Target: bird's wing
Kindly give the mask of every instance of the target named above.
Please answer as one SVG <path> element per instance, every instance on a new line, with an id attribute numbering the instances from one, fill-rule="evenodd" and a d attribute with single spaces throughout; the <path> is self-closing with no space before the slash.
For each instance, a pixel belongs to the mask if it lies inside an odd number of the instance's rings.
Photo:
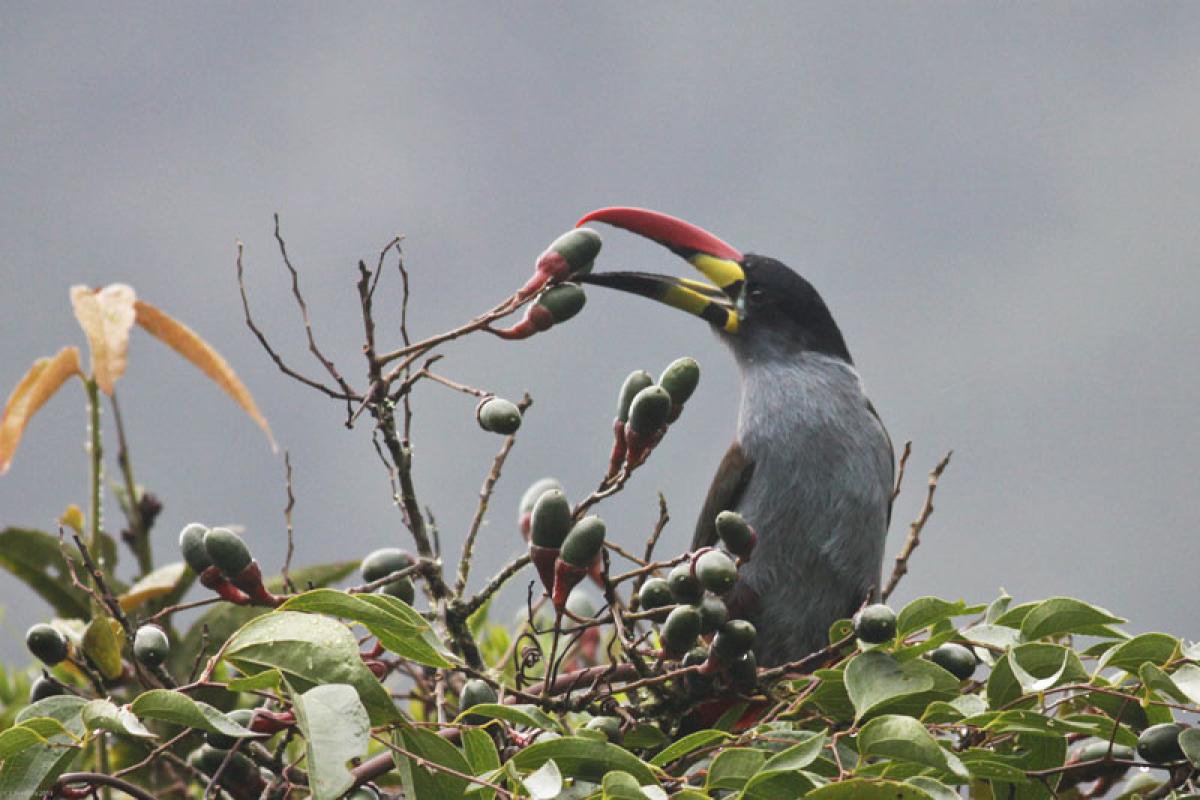
<path id="1" fill-rule="evenodd" d="M 696 525 L 692 545 L 693 550 L 714 545 L 718 540 L 715 524 L 715 517 L 722 511 L 734 509 L 751 477 L 754 469 L 754 463 L 746 458 L 736 441 L 730 448 L 722 460 L 711 485 Z"/>
<path id="2" fill-rule="evenodd" d="M 895 459 L 895 448 L 890 436 L 878 412 L 869 398 L 866 403 L 868 409 L 878 422 L 887 442 L 889 453 L 889 461 L 892 466 L 891 476 L 889 480 L 890 485 L 894 485 L 895 481 L 895 472 L 896 468 Z M 889 495 L 887 519 L 887 527 L 890 527 L 890 521 L 894 503 L 894 491 Z"/>

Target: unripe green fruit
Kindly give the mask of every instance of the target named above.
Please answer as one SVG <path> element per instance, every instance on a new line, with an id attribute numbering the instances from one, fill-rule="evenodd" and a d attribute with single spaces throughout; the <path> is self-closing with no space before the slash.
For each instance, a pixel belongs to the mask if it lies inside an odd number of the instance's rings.
<path id="1" fill-rule="evenodd" d="M 695 573 L 701 585 L 707 590 L 716 594 L 722 594 L 732 588 L 737 578 L 737 566 L 729 556 L 718 550 L 709 550 L 701 555 L 695 562 Z"/>
<path id="2" fill-rule="evenodd" d="M 44 623 L 38 623 L 29 628 L 26 634 L 26 646 L 32 654 L 48 666 L 52 666 L 62 661 L 67 657 L 69 650 L 68 643 L 64 635 L 52 626 Z"/>
<path id="3" fill-rule="evenodd" d="M 216 773 L 229 754 L 227 749 L 218 749 L 206 744 L 189 754 L 187 761 L 189 765 L 210 776 Z M 233 754 L 223 775 L 222 783 L 230 782 L 229 785 L 245 782 L 253 775 L 257 773 L 257 769 L 251 760 L 240 752 Z"/>
<path id="4" fill-rule="evenodd" d="M 697 577 L 692 572 L 690 563 L 685 562 L 674 567 L 668 575 L 667 581 L 674 596 L 678 602 L 691 604 L 698 603 L 702 599 L 704 590 Z"/>
<path id="5" fill-rule="evenodd" d="M 560 557 L 565 562 L 579 568 L 589 568 L 599 554 L 604 543 L 606 531 L 604 522 L 597 516 L 592 515 L 579 520 L 571 529 L 562 543 Z"/>
<path id="6" fill-rule="evenodd" d="M 641 607 L 646 610 L 650 610 L 670 605 L 675 602 L 670 585 L 664 578 L 649 578 L 642 586 L 639 591 L 639 599 Z"/>
<path id="7" fill-rule="evenodd" d="M 894 637 L 896 630 L 896 616 L 894 611 L 889 607 L 883 604 L 873 604 L 862 609 L 854 619 L 855 633 L 858 639 L 869 644 L 879 644 L 889 641 Z"/>
<path id="8" fill-rule="evenodd" d="M 548 311 L 556 324 L 567 321 L 579 313 L 586 303 L 586 296 L 582 287 L 575 283 L 564 283 L 553 286 L 539 297 L 537 304 Z"/>
<path id="9" fill-rule="evenodd" d="M 756 536 L 752 529 L 743 517 L 735 511 L 724 511 L 717 515 L 715 522 L 716 531 L 723 544 L 733 554 L 743 558 L 748 557 L 753 550 L 756 540 Z"/>
<path id="10" fill-rule="evenodd" d="M 398 598 L 408 605 L 412 605 L 415 599 L 415 586 L 409 577 L 404 577 L 376 589 L 379 593 L 386 594 Z"/>
<path id="11" fill-rule="evenodd" d="M 498 699 L 497 693 L 491 685 L 480 679 L 471 679 L 465 683 L 460 694 L 460 710 L 464 711 L 477 705 L 488 704 L 495 704 Z"/>
<path id="12" fill-rule="evenodd" d="M 596 607 L 587 591 L 581 588 L 576 588 L 569 596 L 565 607 L 566 611 L 581 619 L 589 619 L 595 616 L 596 612 Z"/>
<path id="13" fill-rule="evenodd" d="M 209 529 L 204 525 L 197 523 L 191 523 L 182 529 L 179 539 L 180 550 L 185 561 L 193 571 L 199 574 L 213 564 L 204 546 L 205 536 Z"/>
<path id="14" fill-rule="evenodd" d="M 728 667 L 731 682 L 734 687 L 742 691 L 749 691 L 758 685 L 758 668 L 756 656 L 752 650 L 734 659 Z"/>
<path id="15" fill-rule="evenodd" d="M 413 565 L 413 558 L 399 548 L 388 547 L 378 549 L 367 555 L 361 563 L 360 570 L 364 581 L 369 583 L 380 579 L 392 573 Z"/>
<path id="16" fill-rule="evenodd" d="M 492 396 L 483 399 L 476 408 L 476 417 L 479 425 L 483 430 L 503 435 L 510 435 L 515 433 L 520 427 L 522 420 L 520 409 L 510 401 L 497 397 Z"/>
<path id="17" fill-rule="evenodd" d="M 668 392 L 673 403 L 677 405 L 682 405 L 690 398 L 697 386 L 700 378 L 700 368 L 694 358 L 684 357 L 674 361 L 665 369 L 657 382 Z"/>
<path id="18" fill-rule="evenodd" d="M 1109 741 L 1093 741 L 1076 750 L 1068 759 L 1067 765 L 1075 765 L 1085 762 L 1093 762 L 1110 756 L 1110 763 L 1101 763 L 1086 767 L 1073 766 L 1070 773 L 1077 783 L 1089 782 L 1106 775 L 1113 779 L 1129 770 L 1125 765 L 1111 763 L 1111 760 L 1133 760 L 1135 756 L 1134 748 L 1113 744 L 1110 755 Z"/>
<path id="19" fill-rule="evenodd" d="M 664 649 L 668 655 L 674 657 L 685 653 L 693 644 L 700 633 L 701 625 L 700 614 L 696 608 L 689 606 L 678 606 L 672 611 L 663 625 L 661 632 Z"/>
<path id="20" fill-rule="evenodd" d="M 702 599 L 698 607 L 701 616 L 702 624 L 701 635 L 710 634 L 720 629 L 728 620 L 728 610 L 726 605 L 721 599 L 716 597 L 707 596 Z"/>
<path id="21" fill-rule="evenodd" d="M 143 625 L 137 629 L 134 639 L 133 652 L 136 659 L 145 666 L 156 667 L 165 662 L 169 654 L 170 647 L 168 638 L 162 629 L 154 625 Z"/>
<path id="22" fill-rule="evenodd" d="M 1145 760 L 1153 764 L 1163 764 L 1181 760 L 1185 757 L 1178 740 L 1180 733 L 1188 726 L 1178 723 L 1162 723 L 1148 727 L 1140 734 L 1137 744 L 1137 753 Z"/>
<path id="23" fill-rule="evenodd" d="M 714 677 L 694 672 L 687 674 L 684 678 L 685 687 L 690 694 L 700 696 L 711 694 L 715 684 Z M 688 651 L 681 660 L 681 667 L 689 667 L 703 665 L 708 659 L 709 653 L 707 647 L 699 646 Z"/>
<path id="24" fill-rule="evenodd" d="M 239 738 L 209 731 L 205 733 L 205 740 L 208 745 L 222 751 L 232 748 Z M 253 709 L 237 709 L 227 713 L 226 716 L 232 721 L 245 728 L 249 728 L 253 718 Z"/>
<path id="25" fill-rule="evenodd" d="M 43 676 L 38 678 L 32 683 L 30 691 L 29 700 L 31 704 L 48 697 L 61 695 L 66 693 L 64 688 L 54 681 Z"/>
<path id="26" fill-rule="evenodd" d="M 350 793 L 344 796 L 343 800 L 380 800 L 380 795 L 375 790 L 367 786 L 360 786 Z"/>
<path id="27" fill-rule="evenodd" d="M 659 430 L 667 421 L 671 408 L 671 398 L 665 389 L 659 386 L 650 386 L 640 391 L 634 398 L 630 406 L 628 420 L 629 427 L 640 436 L 649 437 Z"/>
<path id="28" fill-rule="evenodd" d="M 744 620 L 729 620 L 714 637 L 710 649 L 723 661 L 731 661 L 752 649 L 757 637 L 755 626 Z"/>
<path id="29" fill-rule="evenodd" d="M 602 732 L 610 742 L 617 742 L 620 737 L 620 721 L 617 717 L 607 716 L 597 716 L 588 721 L 585 727 L 590 730 L 594 730 Z"/>
<path id="30" fill-rule="evenodd" d="M 228 529 L 217 527 L 206 532 L 203 541 L 205 550 L 213 565 L 217 566 L 226 576 L 233 578 L 240 574 L 253 560 L 250 551 L 241 538 Z"/>
<path id="31" fill-rule="evenodd" d="M 554 478 L 542 478 L 530 485 L 521 498 L 519 505 L 519 516 L 523 517 L 526 513 L 531 513 L 538 499 L 547 491 L 554 490 L 563 491 L 563 486 Z"/>
<path id="32" fill-rule="evenodd" d="M 572 527 L 572 511 L 571 506 L 564 493 L 559 489 L 550 489 L 539 496 L 534 504 L 531 519 L 531 542 L 538 546 L 558 550 Z"/>
<path id="33" fill-rule="evenodd" d="M 628 420 L 631 405 L 635 397 L 643 390 L 654 385 L 653 379 L 646 371 L 638 370 L 629 374 L 623 383 L 618 396 L 618 403 L 617 418 L 623 422 Z"/>
<path id="34" fill-rule="evenodd" d="M 978 662 L 973 652 L 964 646 L 953 643 L 947 643 L 933 650 L 929 655 L 931 661 L 951 673 L 960 680 L 968 680 L 974 673 Z"/>
<path id="35" fill-rule="evenodd" d="M 588 228 L 576 228 L 561 235 L 548 246 L 547 251 L 552 251 L 561 255 L 571 267 L 573 272 L 590 272 L 593 261 L 601 249 L 602 241 L 598 233 Z"/>

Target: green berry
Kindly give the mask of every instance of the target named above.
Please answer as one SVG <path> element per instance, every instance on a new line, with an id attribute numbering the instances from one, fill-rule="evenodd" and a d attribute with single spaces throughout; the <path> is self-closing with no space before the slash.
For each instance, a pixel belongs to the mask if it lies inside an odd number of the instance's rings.
<path id="1" fill-rule="evenodd" d="M 1137 747 L 1137 753 L 1146 761 L 1153 764 L 1161 764 L 1179 761 L 1185 757 L 1178 740 L 1180 733 L 1187 727 L 1179 723 L 1161 723 L 1146 728 L 1138 738 Z"/>
<path id="2" fill-rule="evenodd" d="M 134 640 L 133 651 L 135 658 L 142 664 L 152 668 L 161 665 L 167 658 L 170 648 L 168 638 L 162 629 L 154 625 L 143 625 L 137 629 Z"/>
<path id="3" fill-rule="evenodd" d="M 570 319 L 579 313 L 586 303 L 586 296 L 582 287 L 575 283 L 563 283 L 551 287 L 539 297 L 537 304 L 549 311 L 555 323 L 561 323 Z"/>
<path id="4" fill-rule="evenodd" d="M 589 568 L 599 554 L 604 543 L 606 530 L 604 522 L 597 516 L 591 515 L 580 520 L 571 529 L 562 543 L 560 557 L 564 562 L 580 568 Z"/>
<path id="5" fill-rule="evenodd" d="M 621 722 L 617 717 L 609 716 L 596 716 L 589 720 L 585 727 L 586 729 L 598 731 L 602 732 L 610 742 L 618 742 L 620 735 L 620 728 Z"/>
<path id="6" fill-rule="evenodd" d="M 659 386 L 650 386 L 640 391 L 634 398 L 630 406 L 628 420 L 629 427 L 640 436 L 648 437 L 653 435 L 666 423 L 671 410 L 671 398 L 665 389 Z"/>
<path id="7" fill-rule="evenodd" d="M 720 629 L 728 619 L 728 610 L 724 602 L 719 597 L 707 596 L 702 599 L 698 607 L 702 622 L 702 635 L 708 635 Z"/>
<path id="8" fill-rule="evenodd" d="M 697 577 L 693 575 L 690 563 L 685 562 L 674 567 L 668 575 L 667 580 L 672 593 L 678 602 L 691 604 L 698 603 L 702 599 L 704 590 Z"/>
<path id="9" fill-rule="evenodd" d="M 700 368 L 694 358 L 684 357 L 674 361 L 665 369 L 657 382 L 667 391 L 675 405 L 681 406 L 690 398 L 697 386 L 700 378 Z"/>
<path id="10" fill-rule="evenodd" d="M 231 578 L 238 576 L 253 560 L 250 551 L 241 538 L 228 529 L 219 527 L 208 530 L 203 539 L 204 549 L 212 563 L 218 567 L 225 575 Z"/>
<path id="11" fill-rule="evenodd" d="M 734 687 L 741 691 L 752 691 L 758 684 L 758 668 L 756 656 L 752 650 L 744 653 L 730 662 L 728 669 L 731 681 Z"/>
<path id="12" fill-rule="evenodd" d="M 701 555 L 695 562 L 695 573 L 701 585 L 707 590 L 716 594 L 723 594 L 732 588 L 737 578 L 737 566 L 731 558 L 720 550 L 709 550 Z"/>
<path id="13" fill-rule="evenodd" d="M 653 379 L 646 371 L 638 370 L 629 374 L 621 386 L 618 398 L 617 418 L 623 422 L 628 420 L 631 405 L 635 397 L 643 390 L 654 385 Z"/>
<path id="14" fill-rule="evenodd" d="M 562 256 L 572 268 L 572 272 L 589 272 L 595 258 L 601 249 L 602 241 L 599 234 L 588 228 L 576 228 L 561 235 L 549 245 L 546 252 L 553 251 Z"/>
<path id="15" fill-rule="evenodd" d="M 732 511 L 724 511 L 717 515 L 715 522 L 716 531 L 724 546 L 734 555 L 744 558 L 748 557 L 753 550 L 757 537 L 752 528 L 740 514 Z"/>
<path id="16" fill-rule="evenodd" d="M 380 579 L 392 573 L 413 565 L 413 559 L 400 548 L 388 547 L 378 549 L 367 555 L 361 563 L 360 570 L 364 581 L 369 583 Z"/>
<path id="17" fill-rule="evenodd" d="M 1100 763 L 1087 767 L 1072 766 L 1070 774 L 1080 783 L 1092 781 L 1106 775 L 1113 779 L 1129 770 L 1127 766 L 1111 763 L 1113 759 L 1130 761 L 1135 758 L 1134 748 L 1114 744 L 1110 749 L 1109 741 L 1101 740 L 1088 743 L 1073 752 L 1067 761 L 1067 765 L 1077 765 L 1084 762 L 1092 762 L 1104 759 L 1109 763 Z"/>
<path id="18" fill-rule="evenodd" d="M 519 517 L 532 513 L 534 507 L 538 499 L 547 491 L 554 490 L 563 491 L 562 485 L 555 478 L 542 478 L 530 485 L 521 498 L 519 505 Z"/>
<path id="19" fill-rule="evenodd" d="M 209 776 L 215 774 L 229 754 L 227 749 L 219 749 L 206 744 L 189 754 L 187 760 L 189 764 Z M 251 776 L 257 775 L 257 768 L 249 758 L 239 752 L 233 754 L 223 775 L 222 783 L 228 785 L 234 785 L 252 780 Z"/>
<path id="20" fill-rule="evenodd" d="M 725 662 L 731 661 L 752 649 L 756 640 L 756 629 L 752 624 L 744 620 L 729 620 L 714 637 L 711 646 L 712 652 Z"/>
<path id="21" fill-rule="evenodd" d="M 555 550 L 559 549 L 572 527 L 572 510 L 569 502 L 561 489 L 551 489 L 542 493 L 534 504 L 531 519 L 531 544 Z"/>
<path id="22" fill-rule="evenodd" d="M 520 410 L 513 402 L 497 397 L 491 396 L 483 399 L 476 408 L 476 417 L 479 425 L 483 430 L 503 435 L 512 435 L 520 428 L 522 417 Z"/>
<path id="23" fill-rule="evenodd" d="M 674 604 L 675 600 L 667 580 L 660 578 L 649 578 L 642 586 L 639 591 L 639 600 L 641 607 L 645 610 L 651 610 Z"/>
<path id="24" fill-rule="evenodd" d="M 459 704 L 461 712 L 478 705 L 497 703 L 498 697 L 494 688 L 485 681 L 478 679 L 471 679 L 466 682 L 461 690 Z"/>
<path id="25" fill-rule="evenodd" d="M 858 639 L 869 644 L 879 644 L 889 641 L 894 637 L 896 630 L 896 616 L 894 611 L 889 607 L 883 604 L 873 604 L 862 609 L 854 619 L 855 633 Z"/>
<path id="26" fill-rule="evenodd" d="M 191 523 L 183 528 L 180 534 L 179 541 L 180 549 L 184 559 L 191 569 L 198 574 L 204 571 L 212 562 L 204 546 L 205 536 L 209 529 L 204 525 L 197 523 Z"/>
<path id="27" fill-rule="evenodd" d="M 960 680 L 968 680 L 974 673 L 978 662 L 973 652 L 964 646 L 953 643 L 947 643 L 933 650 L 929 655 L 931 661 L 951 673 Z"/>
<path id="28" fill-rule="evenodd" d="M 66 659 L 69 651 L 68 642 L 62 633 L 50 625 L 43 623 L 38 623 L 29 628 L 26 634 L 26 646 L 32 654 L 48 666 L 52 666 Z"/>
<path id="29" fill-rule="evenodd" d="M 30 691 L 29 700 L 31 704 L 43 699 L 54 696 L 65 694 L 65 689 L 58 683 L 44 676 L 40 676 L 32 683 Z"/>
<path id="30" fill-rule="evenodd" d="M 593 618 L 596 614 L 597 609 L 591 597 L 588 592 L 580 587 L 571 592 L 569 596 L 565 607 L 568 612 L 581 619 L 588 619 Z"/>
<path id="31" fill-rule="evenodd" d="M 408 605 L 412 605 L 415 599 L 415 588 L 413 583 L 409 577 L 403 577 L 397 580 L 380 587 L 377 591 L 380 593 L 389 595 L 398 598 Z"/>
<path id="32" fill-rule="evenodd" d="M 222 751 L 231 749 L 240 738 L 210 731 L 205 733 L 205 740 L 208 745 Z M 249 728 L 253 718 L 253 709 L 236 709 L 225 714 L 231 721 L 245 728 Z"/>
<path id="33" fill-rule="evenodd" d="M 701 620 L 699 612 L 696 608 L 689 606 L 677 606 L 669 615 L 662 627 L 661 633 L 664 649 L 668 656 L 676 657 L 685 653 L 693 645 L 701 630 Z"/>
<path id="34" fill-rule="evenodd" d="M 350 793 L 344 796 L 343 800 L 380 800 L 380 794 L 369 786 L 360 786 Z"/>

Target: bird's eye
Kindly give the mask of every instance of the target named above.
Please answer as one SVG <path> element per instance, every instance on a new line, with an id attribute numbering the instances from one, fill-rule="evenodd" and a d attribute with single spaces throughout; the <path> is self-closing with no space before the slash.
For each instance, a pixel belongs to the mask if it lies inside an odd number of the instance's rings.
<path id="1" fill-rule="evenodd" d="M 755 287 L 748 287 L 746 294 L 747 303 L 751 306 L 760 306 L 765 302 L 766 296 L 765 292 L 761 288 Z"/>

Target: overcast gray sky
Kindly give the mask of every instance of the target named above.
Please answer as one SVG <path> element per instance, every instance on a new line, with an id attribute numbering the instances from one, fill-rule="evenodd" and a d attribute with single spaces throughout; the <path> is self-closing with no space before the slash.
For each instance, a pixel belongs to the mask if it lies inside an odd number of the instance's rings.
<path id="1" fill-rule="evenodd" d="M 3 280 L 0 392 L 7 393 L 34 358 L 83 340 L 69 309 L 68 286 L 121 281 L 193 326 L 229 358 L 256 397 L 294 463 L 299 562 L 343 559 L 406 540 L 365 425 L 346 432 L 340 407 L 282 378 L 243 326 L 234 276 L 235 240 L 245 240 L 252 301 L 272 339 L 310 373 L 297 316 L 271 238 L 271 213 L 278 211 L 310 302 L 317 335 L 349 376 L 362 375 L 353 265 L 402 232 L 414 290 L 413 331 L 432 334 L 466 319 L 515 289 L 544 245 L 592 207 L 637 204 L 687 217 L 743 249 L 778 256 L 808 277 L 828 300 L 893 439 L 915 441 L 910 483 L 898 506 L 888 550 L 894 554 L 921 500 L 923 475 L 947 448 L 956 452 L 900 600 L 926 593 L 986 602 L 1003 586 L 1020 599 L 1075 594 L 1130 617 L 1132 627 L 1200 636 L 1188 593 L 1200 555 L 1200 436 L 1196 418 L 1200 224 L 1200 6 L 1185 3 L 907 4 L 886 3 L 662 4 L 8 4 L 0 28 L 0 269 Z M 550 473 L 578 497 L 593 485 L 606 460 L 615 391 L 625 373 L 691 354 L 705 367 L 699 394 L 627 493 L 601 507 L 616 541 L 642 543 L 661 488 L 674 512 L 665 547 L 680 552 L 717 461 L 731 438 L 738 391 L 732 361 L 699 321 L 647 302 L 592 289 L 584 314 L 568 325 L 522 344 L 475 338 L 447 348 L 444 372 L 515 398 L 528 389 L 536 399 L 495 497 L 481 543 L 481 577 L 518 549 L 514 504 L 530 481 Z M 174 557 L 177 531 L 190 520 L 243 523 L 257 556 L 271 572 L 282 562 L 283 466 L 248 420 L 216 388 L 137 332 L 120 391 L 138 475 L 166 504 L 153 541 L 160 557 Z M 470 398 L 429 386 L 417 392 L 417 489 L 436 514 L 447 551 L 456 554 L 498 439 L 475 428 Z M 0 524 L 49 528 L 66 504 L 86 502 L 83 394 L 73 385 L 39 414 L 0 489 Z M 631 235 L 607 229 L 600 267 L 684 272 L 687 265 Z M 1 575 L 0 656 L 20 659 L 24 627 L 50 613 Z M 382 337 L 396 342 L 395 282 L 384 285 Z"/>

